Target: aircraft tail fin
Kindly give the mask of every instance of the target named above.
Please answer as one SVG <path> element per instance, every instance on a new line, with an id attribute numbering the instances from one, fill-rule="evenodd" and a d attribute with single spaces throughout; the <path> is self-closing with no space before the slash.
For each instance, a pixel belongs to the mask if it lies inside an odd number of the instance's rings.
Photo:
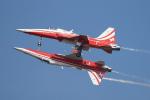
<path id="1" fill-rule="evenodd" d="M 109 53 L 112 53 L 113 50 L 120 50 L 120 45 L 119 47 L 116 43 L 116 38 L 115 34 L 116 30 L 114 28 L 110 27 L 108 28 L 100 35 L 96 38 L 97 40 L 101 41 L 102 45 L 101 43 L 101 47 L 105 52 Z"/>
<path id="2" fill-rule="evenodd" d="M 106 42 L 107 45 L 116 44 L 115 30 L 114 28 L 110 27 L 108 28 L 100 35 L 95 39 L 107 41 Z"/>
<path id="3" fill-rule="evenodd" d="M 105 72 L 100 71 L 102 72 L 97 72 L 90 70 L 89 69 L 88 73 L 90 77 L 93 84 L 96 85 L 100 85 L 100 84 L 105 73 Z"/>

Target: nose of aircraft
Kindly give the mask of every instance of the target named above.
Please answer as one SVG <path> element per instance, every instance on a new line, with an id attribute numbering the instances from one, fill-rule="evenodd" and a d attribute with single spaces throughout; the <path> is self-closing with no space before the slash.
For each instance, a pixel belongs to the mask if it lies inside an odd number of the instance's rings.
<path id="1" fill-rule="evenodd" d="M 34 29 L 16 29 L 16 31 L 22 32 L 26 33 L 34 31 Z"/>
<path id="2" fill-rule="evenodd" d="M 19 51 L 21 51 L 22 48 L 16 47 L 13 48 Z"/>
<path id="3" fill-rule="evenodd" d="M 31 32 L 31 29 L 16 29 L 16 31 L 25 32 Z"/>

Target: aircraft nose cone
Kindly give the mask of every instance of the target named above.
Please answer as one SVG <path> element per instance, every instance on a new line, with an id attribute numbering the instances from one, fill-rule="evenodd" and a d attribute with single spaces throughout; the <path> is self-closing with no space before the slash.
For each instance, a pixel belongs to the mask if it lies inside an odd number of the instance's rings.
<path id="1" fill-rule="evenodd" d="M 25 32 L 29 32 L 31 30 L 27 29 L 16 29 L 16 31 Z"/>
<path id="2" fill-rule="evenodd" d="M 13 48 L 17 50 L 21 48 L 15 47 Z"/>
<path id="3" fill-rule="evenodd" d="M 23 51 L 23 48 L 15 47 L 13 48 L 19 51 Z"/>

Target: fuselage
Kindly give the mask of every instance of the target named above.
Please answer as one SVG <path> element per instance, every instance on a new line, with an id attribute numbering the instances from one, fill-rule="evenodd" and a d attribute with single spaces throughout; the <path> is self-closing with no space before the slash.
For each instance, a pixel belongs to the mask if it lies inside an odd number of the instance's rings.
<path id="1" fill-rule="evenodd" d="M 83 39 L 83 37 L 81 35 L 73 33 L 72 31 L 68 31 L 60 29 L 17 29 L 17 30 L 28 34 L 37 36 L 42 37 L 48 38 L 55 39 L 59 41 L 68 43 L 73 44 L 75 44 L 77 40 L 76 40 L 78 37 L 78 42 L 86 42 L 84 46 L 85 48 L 88 47 L 97 48 L 101 48 L 101 47 L 106 45 L 108 41 L 109 42 L 111 41 L 101 40 L 101 41 L 95 38 L 94 38 L 87 36 L 87 40 Z"/>
<path id="2" fill-rule="evenodd" d="M 19 48 L 15 48 L 18 50 L 32 56 L 37 58 L 50 64 L 59 65 L 59 66 L 74 67 L 80 69 L 90 70 L 99 71 L 111 71 L 111 68 L 110 68 L 103 63 L 99 63 L 84 59 L 80 58 L 76 58 L 69 56 L 71 55 L 67 55 L 53 54 L 44 52 L 36 50 L 29 49 Z"/>

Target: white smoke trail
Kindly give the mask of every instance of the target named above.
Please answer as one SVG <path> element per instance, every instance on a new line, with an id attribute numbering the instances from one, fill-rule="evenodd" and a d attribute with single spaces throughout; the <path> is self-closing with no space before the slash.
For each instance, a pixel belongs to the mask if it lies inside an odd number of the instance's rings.
<path id="1" fill-rule="evenodd" d="M 145 82 L 149 82 L 150 84 L 150 80 L 146 78 L 141 77 L 134 75 L 124 73 L 116 71 L 113 70 L 112 72 L 116 74 L 118 74 L 122 76 L 128 77 L 134 79 L 140 80 Z"/>
<path id="2" fill-rule="evenodd" d="M 116 82 L 127 84 L 137 85 L 141 86 L 148 87 L 150 88 L 150 84 L 146 83 L 139 82 L 127 80 L 119 79 L 111 78 L 105 77 L 102 79 L 106 80 Z"/>
<path id="3" fill-rule="evenodd" d="M 134 52 L 138 52 L 150 54 L 150 51 L 148 50 L 135 49 L 126 47 L 121 47 L 121 49 L 130 51 Z"/>

